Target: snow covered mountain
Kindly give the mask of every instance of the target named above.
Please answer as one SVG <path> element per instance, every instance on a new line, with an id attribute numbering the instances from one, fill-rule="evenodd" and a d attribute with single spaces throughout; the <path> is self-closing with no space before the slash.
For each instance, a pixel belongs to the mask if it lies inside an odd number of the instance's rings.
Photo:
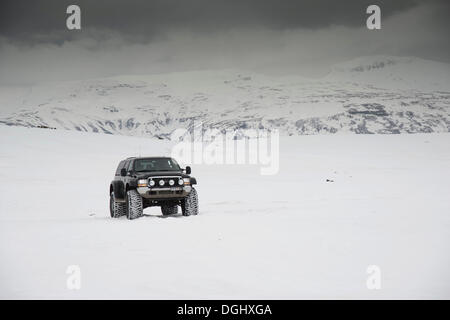
<path id="1" fill-rule="evenodd" d="M 448 91 L 450 87 L 450 65 L 443 63 L 411 57 L 373 56 L 371 57 L 363 57 L 334 66 L 331 72 L 326 77 L 327 80 L 334 81 L 353 82 L 362 83 L 385 89 L 404 89 L 402 90 L 414 89 L 424 91 Z"/>
<path id="2" fill-rule="evenodd" d="M 377 56 L 357 59 L 334 67 L 328 75 L 321 79 L 314 80 L 297 77 L 274 77 L 237 70 L 201 71 L 139 76 L 120 76 L 108 78 L 38 85 L 11 93 L 10 88 L 1 88 L 0 92 L 10 94 L 1 100 L 0 123 L 11 126 L 42 127 L 114 134 L 167 138 L 175 128 L 191 128 L 194 122 L 203 124 L 203 128 L 231 129 L 262 128 L 269 129 L 278 128 L 283 135 L 315 134 L 344 132 L 359 133 L 395 133 L 450 132 L 450 65 L 416 58 L 408 58 Z"/>

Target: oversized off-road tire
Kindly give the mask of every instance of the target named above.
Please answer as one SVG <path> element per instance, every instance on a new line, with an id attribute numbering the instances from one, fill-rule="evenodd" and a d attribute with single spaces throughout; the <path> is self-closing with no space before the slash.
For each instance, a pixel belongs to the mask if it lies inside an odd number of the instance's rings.
<path id="1" fill-rule="evenodd" d="M 114 192 L 111 192 L 110 197 L 110 214 L 112 218 L 117 218 L 121 216 L 126 214 L 126 204 L 123 202 L 117 202 L 115 199 Z"/>
<path id="2" fill-rule="evenodd" d="M 142 216 L 143 214 L 143 201 L 141 195 L 135 190 L 128 190 L 126 196 L 126 208 L 127 218 L 130 220 L 138 218 Z"/>
<path id="3" fill-rule="evenodd" d="M 161 211 L 163 215 L 173 215 L 178 213 L 178 206 L 176 205 L 162 205 L 161 207 Z"/>
<path id="4" fill-rule="evenodd" d="M 198 199 L 198 197 L 197 192 L 195 188 L 192 188 L 192 189 L 188 196 L 184 199 L 183 200 L 181 204 L 183 217 L 184 216 L 197 215 L 199 210 Z"/>

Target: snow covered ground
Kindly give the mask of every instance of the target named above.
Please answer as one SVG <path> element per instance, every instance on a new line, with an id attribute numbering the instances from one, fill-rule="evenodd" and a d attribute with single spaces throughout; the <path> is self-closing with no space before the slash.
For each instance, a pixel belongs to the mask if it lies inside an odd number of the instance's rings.
<path id="1" fill-rule="evenodd" d="M 176 298 L 287 299 L 310 298 L 450 298 L 450 137 L 449 133 L 398 135 L 323 135 L 282 137 L 280 143 L 280 172 L 273 176 L 260 176 L 258 166 L 193 166 L 193 174 L 199 181 L 200 215 L 192 217 L 161 217 L 157 208 L 145 209 L 146 216 L 134 221 L 110 218 L 108 210 L 108 187 L 118 161 L 126 156 L 170 154 L 171 141 L 68 131 L 0 126 L 0 298 Z M 79 265 L 81 269 L 81 290 L 68 290 L 66 269 L 69 265 Z M 366 286 L 368 265 L 381 267 L 381 290 L 368 290 Z"/>

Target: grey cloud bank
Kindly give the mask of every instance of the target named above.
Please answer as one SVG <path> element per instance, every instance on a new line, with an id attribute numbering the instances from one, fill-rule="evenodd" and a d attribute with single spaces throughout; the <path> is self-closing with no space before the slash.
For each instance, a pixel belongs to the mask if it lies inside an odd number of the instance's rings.
<path id="1" fill-rule="evenodd" d="M 378 54 L 412 56 L 449 62 L 448 17 L 449 4 L 442 1 L 398 1 L 382 2 L 382 30 L 370 31 L 365 28 L 365 6 L 370 2 L 358 1 L 281 1 L 279 5 L 271 1 L 244 1 L 236 2 L 214 1 L 187 1 L 176 4 L 170 1 L 136 2 L 112 1 L 78 2 L 82 9 L 82 31 L 65 31 L 65 6 L 70 3 L 66 1 L 38 1 L 30 6 L 35 10 L 35 15 L 17 13 L 17 7 L 25 3 L 3 2 L 0 37 L 0 84 L 27 84 L 45 81 L 55 81 L 109 76 L 121 74 L 134 74 L 157 73 L 201 69 L 239 68 L 266 73 L 320 76 L 327 73 L 331 65 L 360 56 Z M 44 15 L 36 21 L 42 8 L 48 8 Z M 54 12 L 59 12 L 58 19 L 54 17 Z M 9 9 L 10 18 L 4 18 Z M 17 18 L 13 23 L 11 17 Z"/>

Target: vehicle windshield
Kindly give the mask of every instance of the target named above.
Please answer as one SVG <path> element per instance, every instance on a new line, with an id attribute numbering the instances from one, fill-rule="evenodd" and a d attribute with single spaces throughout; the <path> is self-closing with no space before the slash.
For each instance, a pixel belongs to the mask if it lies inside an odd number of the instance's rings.
<path id="1" fill-rule="evenodd" d="M 146 159 L 138 159 L 134 161 L 134 171 L 138 172 L 153 171 L 179 171 L 181 170 L 177 162 L 170 158 L 150 158 Z"/>

